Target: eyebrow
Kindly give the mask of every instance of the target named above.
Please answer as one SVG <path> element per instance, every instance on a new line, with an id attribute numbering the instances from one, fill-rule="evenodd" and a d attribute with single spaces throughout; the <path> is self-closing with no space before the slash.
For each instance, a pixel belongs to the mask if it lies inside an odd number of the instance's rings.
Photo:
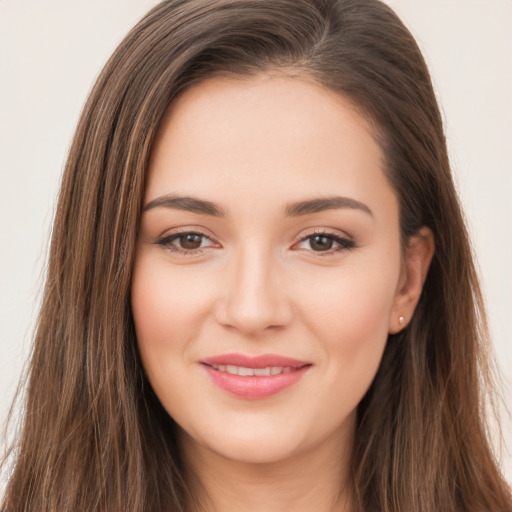
<path id="1" fill-rule="evenodd" d="M 288 204 L 285 208 L 285 216 L 297 217 L 312 214 L 328 210 L 341 209 L 354 209 L 362 211 L 372 216 L 373 214 L 369 207 L 363 203 L 352 198 L 337 196 L 312 199 Z M 225 210 L 220 206 L 212 202 L 194 197 L 188 196 L 181 196 L 174 194 L 169 194 L 150 201 L 144 208 L 144 212 L 158 207 L 162 207 L 181 210 L 218 217 L 222 217 L 226 216 Z"/>
<path id="2" fill-rule="evenodd" d="M 157 207 L 163 207 L 188 211 L 217 217 L 222 217 L 226 215 L 224 209 L 212 202 L 188 196 L 179 196 L 174 194 L 170 194 L 155 199 L 151 201 L 145 206 L 144 211 L 147 211 Z"/>
<path id="3" fill-rule="evenodd" d="M 365 204 L 352 198 L 337 196 L 307 200 L 290 204 L 285 207 L 285 214 L 288 216 L 299 216 L 311 214 L 328 210 L 341 209 L 346 209 L 344 208 L 360 210 L 372 216 L 373 214 L 369 207 Z"/>

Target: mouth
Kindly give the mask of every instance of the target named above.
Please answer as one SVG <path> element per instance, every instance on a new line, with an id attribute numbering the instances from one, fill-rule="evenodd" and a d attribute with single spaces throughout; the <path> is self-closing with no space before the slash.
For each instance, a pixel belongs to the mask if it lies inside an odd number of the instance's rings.
<path id="1" fill-rule="evenodd" d="M 236 397 L 253 400 L 266 398 L 276 394 L 290 387 L 300 381 L 307 371 L 312 367 L 312 363 L 270 354 L 253 357 L 246 356 L 239 354 L 226 354 L 201 360 L 200 363 L 213 383 L 224 391 Z"/>
<path id="2" fill-rule="evenodd" d="M 246 377 L 259 376 L 270 376 L 279 375 L 285 373 L 289 373 L 297 369 L 296 368 L 288 367 L 282 367 L 276 366 L 261 368 L 254 368 L 231 365 L 210 365 L 210 367 L 217 371 L 225 372 L 231 375 L 238 375 Z"/>

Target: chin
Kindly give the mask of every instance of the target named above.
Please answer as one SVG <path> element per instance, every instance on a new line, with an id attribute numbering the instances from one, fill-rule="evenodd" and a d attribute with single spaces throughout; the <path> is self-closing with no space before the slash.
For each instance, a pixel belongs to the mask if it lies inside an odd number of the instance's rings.
<path id="1" fill-rule="evenodd" d="M 280 442 L 276 442 L 275 439 L 260 439 L 256 441 L 239 439 L 235 441 L 229 440 L 225 443 L 220 443 L 207 447 L 224 458 L 244 464 L 271 464 L 280 462 L 289 459 L 300 452 L 300 448 L 289 443 L 285 445 Z"/>
<path id="2" fill-rule="evenodd" d="M 306 448 L 301 440 L 302 436 L 287 431 L 279 435 L 270 427 L 260 429 L 256 428 L 222 429 L 222 432 L 209 431 L 202 436 L 185 432 L 182 439 L 183 444 L 186 450 L 195 450 L 200 446 L 200 450 L 215 456 L 245 464 L 270 464 L 286 460 L 298 454 Z"/>

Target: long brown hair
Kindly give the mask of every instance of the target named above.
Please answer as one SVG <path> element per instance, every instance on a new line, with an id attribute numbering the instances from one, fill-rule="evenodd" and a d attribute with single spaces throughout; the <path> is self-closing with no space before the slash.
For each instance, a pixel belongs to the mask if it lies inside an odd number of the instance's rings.
<path id="1" fill-rule="evenodd" d="M 66 164 L 53 231 L 47 278 L 28 376 L 23 426 L 11 453 L 14 463 L 2 508 L 9 511 L 185 511 L 194 502 L 188 492 L 186 467 L 174 434 L 176 427 L 148 385 L 139 357 L 130 306 L 131 272 L 149 157 L 155 136 L 167 107 L 182 90 L 215 75 L 248 76 L 273 69 L 307 77 L 351 100 L 374 125 L 385 156 L 385 171 L 399 198 L 402 244 L 425 225 L 435 234 L 436 250 L 420 301 L 409 326 L 400 334 L 390 336 L 375 380 L 360 404 L 351 467 L 356 511 L 512 511 L 511 497 L 490 448 L 485 420 L 486 392 L 493 389 L 482 300 L 461 211 L 451 176 L 442 122 L 426 65 L 413 38 L 391 9 L 376 0 L 168 0 L 156 6 L 124 39 L 104 68 L 84 107 Z"/>

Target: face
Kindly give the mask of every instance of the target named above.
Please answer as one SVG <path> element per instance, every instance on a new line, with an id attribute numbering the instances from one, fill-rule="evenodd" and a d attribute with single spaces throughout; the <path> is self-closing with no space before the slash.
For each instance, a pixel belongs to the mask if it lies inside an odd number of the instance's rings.
<path id="1" fill-rule="evenodd" d="M 280 461 L 322 446 L 342 446 L 353 433 L 356 408 L 375 375 L 390 331 L 395 329 L 402 272 L 397 199 L 383 172 L 383 156 L 368 124 L 345 99 L 306 80 L 275 76 L 261 76 L 247 80 L 213 79 L 187 90 L 170 108 L 161 127 L 150 164 L 132 284 L 132 306 L 140 352 L 147 377 L 164 407 L 180 426 L 189 446 L 247 463 Z"/>

